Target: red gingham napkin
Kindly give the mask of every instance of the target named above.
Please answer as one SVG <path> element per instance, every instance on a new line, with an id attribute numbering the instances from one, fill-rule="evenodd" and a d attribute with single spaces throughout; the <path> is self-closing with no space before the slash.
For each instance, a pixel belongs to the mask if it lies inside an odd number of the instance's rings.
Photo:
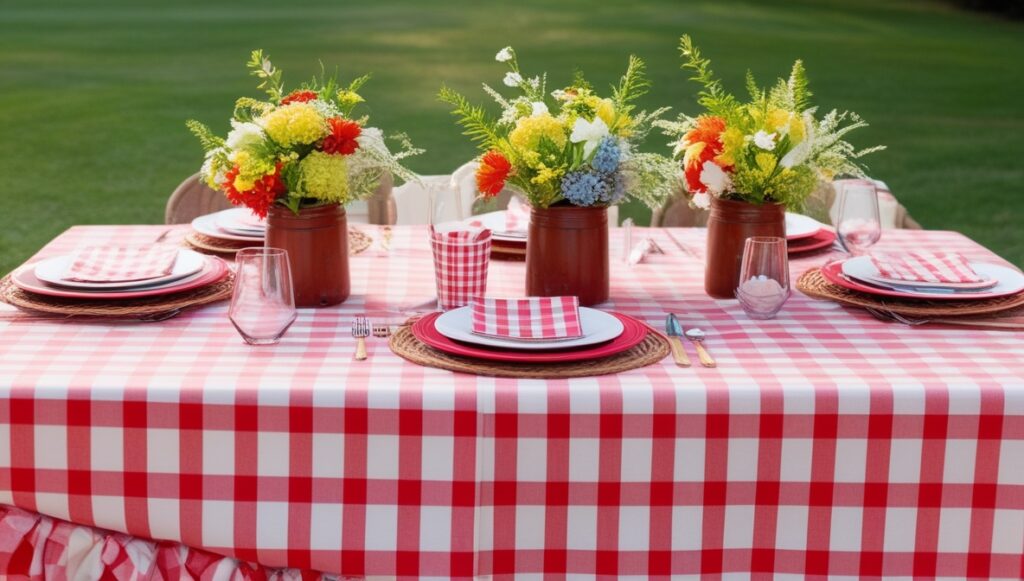
<path id="1" fill-rule="evenodd" d="M 436 231 L 432 225 L 429 232 L 435 268 L 435 275 L 439 307 L 444 311 L 469 304 L 472 300 L 483 296 L 486 292 L 487 276 L 491 246 L 491 231 L 486 229 Z"/>
<path id="2" fill-rule="evenodd" d="M 89 246 L 79 250 L 64 276 L 64 280 L 83 282 L 115 282 L 145 280 L 165 276 L 171 273 L 178 255 L 179 249 L 170 245 L 145 245 L 141 246 Z"/>
<path id="3" fill-rule="evenodd" d="M 523 299 L 485 299 L 472 301 L 472 313 L 473 333 L 488 336 L 521 340 L 556 340 L 577 338 L 582 336 L 577 297 L 535 297 Z"/>
<path id="4" fill-rule="evenodd" d="M 946 283 L 972 283 L 985 281 L 971 267 L 966 259 L 961 254 L 945 252 L 905 252 L 901 253 L 885 252 L 872 253 L 870 257 L 882 278 L 911 282 Z"/>
<path id="5" fill-rule="evenodd" d="M 528 228 L 530 220 L 530 206 L 524 203 L 516 197 L 514 195 L 509 201 L 505 214 L 506 231 L 511 232 L 525 232 Z"/>

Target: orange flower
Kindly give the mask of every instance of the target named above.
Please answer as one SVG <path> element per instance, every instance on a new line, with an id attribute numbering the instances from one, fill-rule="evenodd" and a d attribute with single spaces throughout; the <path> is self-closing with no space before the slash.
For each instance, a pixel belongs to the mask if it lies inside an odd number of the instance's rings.
<path id="1" fill-rule="evenodd" d="M 700 193 L 706 191 L 706 186 L 699 180 L 705 161 L 711 161 L 722 152 L 724 148 L 721 137 L 726 128 L 726 121 L 720 117 L 710 116 L 699 116 L 695 126 L 685 135 L 684 140 L 687 145 L 684 161 L 684 171 L 688 188 L 691 193 Z M 728 166 L 723 170 L 730 170 Z"/>
<path id="2" fill-rule="evenodd" d="M 687 133 L 685 137 L 686 141 L 691 144 L 701 142 L 706 144 L 714 150 L 715 155 L 719 154 L 723 148 L 721 137 L 726 128 L 726 124 L 725 120 L 719 117 L 711 116 L 702 116 L 698 117 L 696 126 Z"/>
<path id="3" fill-rule="evenodd" d="M 234 205 L 243 205 L 249 208 L 257 215 L 262 218 L 266 217 L 269 208 L 279 196 L 286 192 L 286 188 L 280 177 L 281 164 L 277 164 L 274 173 L 268 174 L 256 181 L 254 186 L 250 190 L 239 191 L 235 188 L 234 183 L 240 168 L 236 165 L 226 173 L 222 186 L 229 201 Z"/>
<path id="4" fill-rule="evenodd" d="M 281 99 L 281 105 L 286 105 L 295 102 L 308 102 L 318 98 L 318 93 L 310 90 L 296 90 Z"/>
<path id="5" fill-rule="evenodd" d="M 321 148 L 325 153 L 347 155 L 354 153 L 359 146 L 357 139 L 361 133 L 361 128 L 358 123 L 335 117 L 327 120 L 331 130 L 331 134 L 324 138 L 323 143 Z"/>
<path id="6" fill-rule="evenodd" d="M 486 197 L 497 196 L 504 187 L 507 178 L 511 172 L 512 167 L 510 162 L 500 152 L 493 150 L 484 154 L 481 158 L 480 164 L 476 174 L 477 190 Z"/>

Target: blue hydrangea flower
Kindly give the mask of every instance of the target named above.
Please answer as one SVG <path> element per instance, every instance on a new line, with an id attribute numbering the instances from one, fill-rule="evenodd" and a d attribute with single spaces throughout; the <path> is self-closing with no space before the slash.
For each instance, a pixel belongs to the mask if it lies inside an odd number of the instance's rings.
<path id="1" fill-rule="evenodd" d="M 612 174 L 618 167 L 621 155 L 621 150 L 617 140 L 612 137 L 605 137 L 598 145 L 591 163 L 592 167 L 599 173 L 607 175 Z"/>
<path id="2" fill-rule="evenodd" d="M 610 195 L 609 203 L 614 204 L 618 203 L 625 197 L 625 193 L 626 186 L 625 179 L 621 172 L 617 172 L 613 175 L 606 178 L 611 182 L 609 187 Z"/>
<path id="3" fill-rule="evenodd" d="M 591 171 L 574 171 L 566 174 L 562 180 L 561 191 L 563 197 L 573 205 L 585 207 L 607 202 L 609 198 L 609 183 L 601 176 Z"/>

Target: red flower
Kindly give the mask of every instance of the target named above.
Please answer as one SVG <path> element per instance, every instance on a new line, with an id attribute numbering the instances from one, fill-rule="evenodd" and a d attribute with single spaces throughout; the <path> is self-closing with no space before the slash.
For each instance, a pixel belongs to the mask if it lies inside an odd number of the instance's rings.
<path id="1" fill-rule="evenodd" d="M 690 158 L 684 167 L 684 171 L 688 189 L 692 193 L 701 193 L 705 191 L 707 187 L 700 181 L 700 175 L 703 170 L 703 166 L 706 161 L 713 161 L 717 154 L 712 146 L 706 145 L 699 154 Z"/>
<path id="2" fill-rule="evenodd" d="M 239 166 L 235 166 L 225 175 L 225 179 L 222 185 L 229 201 L 234 205 L 243 205 L 249 208 L 257 215 L 262 218 L 266 217 L 269 208 L 279 196 L 286 192 L 286 188 L 280 178 L 280 164 L 278 164 L 273 174 L 269 174 L 256 181 L 251 190 L 239 191 L 234 187 L 234 182 L 239 172 Z"/>
<path id="3" fill-rule="evenodd" d="M 281 99 L 281 105 L 286 105 L 295 102 L 308 102 L 318 98 L 318 93 L 310 90 L 296 90 Z"/>
<path id="4" fill-rule="evenodd" d="M 700 143 L 704 145 L 698 153 L 689 155 L 684 161 L 684 171 L 688 189 L 692 193 L 706 192 L 706 186 L 701 182 L 700 177 L 705 162 L 714 160 L 725 149 L 720 137 L 726 128 L 726 121 L 720 117 L 710 116 L 702 116 L 697 119 L 696 125 L 684 137 L 686 143 L 691 145 Z M 731 167 L 722 167 L 728 171 Z"/>
<path id="5" fill-rule="evenodd" d="M 503 189 L 507 178 L 511 172 L 512 165 L 500 152 L 492 150 L 483 155 L 476 173 L 477 190 L 486 197 L 497 196 Z"/>
<path id="6" fill-rule="evenodd" d="M 321 148 L 325 153 L 347 155 L 354 153 L 359 146 L 357 139 L 361 133 L 361 128 L 358 123 L 335 117 L 327 120 L 331 130 L 331 134 L 324 138 L 323 143 Z"/>

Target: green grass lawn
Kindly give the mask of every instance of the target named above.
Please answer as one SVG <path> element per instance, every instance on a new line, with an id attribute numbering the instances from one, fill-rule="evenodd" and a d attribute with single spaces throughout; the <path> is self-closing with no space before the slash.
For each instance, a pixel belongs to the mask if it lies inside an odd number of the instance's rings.
<path id="1" fill-rule="evenodd" d="M 884 180 L 926 227 L 963 231 L 1016 263 L 1024 265 L 1024 214 L 1020 202 L 1024 189 L 1024 25 L 959 11 L 935 1 L 839 0 L 822 2 L 700 1 L 617 2 L 524 0 L 499 8 L 468 0 L 379 2 L 200 1 L 144 4 L 135 0 L 59 2 L 7 1 L 0 10 L 0 273 L 14 267 L 59 232 L 72 224 L 159 223 L 166 198 L 180 180 L 198 169 L 202 153 L 182 122 L 193 116 L 223 132 L 235 97 L 258 94 L 244 67 L 251 48 L 264 47 L 293 84 L 319 70 L 318 59 L 349 77 L 370 70 L 375 78 L 364 90 L 373 122 L 387 130 L 403 130 L 429 152 L 412 163 L 422 173 L 446 173 L 475 154 L 435 95 L 442 81 L 482 102 L 481 80 L 499 84 L 503 69 L 492 57 L 499 48 L 511 43 L 527 70 L 549 70 L 552 88 L 567 82 L 576 66 L 597 86 L 615 81 L 632 51 L 646 58 L 655 86 L 643 104 L 695 113 L 694 86 L 678 68 L 677 38 L 690 32 L 731 88 L 740 90 L 745 69 L 751 68 L 762 82 L 786 73 L 795 57 L 805 59 L 819 105 L 857 110 L 873 125 L 855 136 L 858 145 L 887 144 L 890 149 L 868 160 L 873 174 Z M 649 147 L 664 147 L 659 135 Z"/>

